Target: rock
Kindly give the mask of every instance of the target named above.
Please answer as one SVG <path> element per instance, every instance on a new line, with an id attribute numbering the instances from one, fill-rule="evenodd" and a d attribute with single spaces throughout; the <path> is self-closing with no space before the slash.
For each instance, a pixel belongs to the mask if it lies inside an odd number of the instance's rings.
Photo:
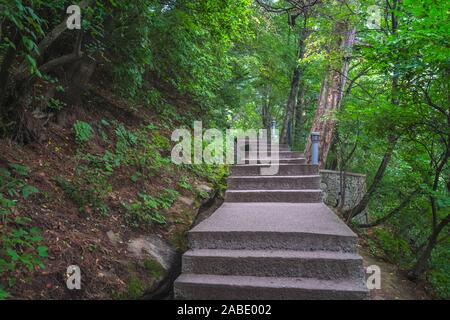
<path id="1" fill-rule="evenodd" d="M 113 245 L 117 245 L 118 243 L 122 243 L 122 240 L 119 234 L 114 233 L 112 230 L 111 230 L 106 233 L 108 237 L 108 238 Z"/>
<path id="2" fill-rule="evenodd" d="M 176 258 L 176 252 L 169 243 L 161 239 L 156 236 L 146 236 L 133 239 L 129 241 L 127 250 L 131 253 L 137 258 L 144 261 L 150 258 L 156 261 L 167 271 L 171 266 Z"/>
<path id="3" fill-rule="evenodd" d="M 205 192 L 209 194 L 211 194 L 213 190 L 211 187 L 205 184 L 201 184 L 197 186 L 197 190 Z"/>
<path id="4" fill-rule="evenodd" d="M 177 199 L 186 205 L 190 207 L 193 207 L 195 202 L 195 200 L 193 198 L 189 198 L 181 196 Z"/>

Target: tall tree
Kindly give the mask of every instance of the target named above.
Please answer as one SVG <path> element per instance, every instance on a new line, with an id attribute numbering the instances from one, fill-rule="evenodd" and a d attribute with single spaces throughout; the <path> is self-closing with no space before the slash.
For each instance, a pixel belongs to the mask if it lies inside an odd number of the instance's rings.
<path id="1" fill-rule="evenodd" d="M 311 132 L 320 132 L 319 153 L 319 167 L 324 169 L 329 149 L 331 145 L 336 123 L 334 116 L 334 112 L 339 109 L 344 93 L 344 89 L 347 81 L 351 55 L 351 49 L 355 41 L 356 29 L 347 21 L 338 21 L 335 25 L 333 36 L 337 39 L 334 46 L 334 50 L 340 52 L 338 60 L 336 64 L 329 64 L 326 74 L 322 84 L 317 107 L 311 130 Z M 308 160 L 311 161 L 311 141 L 309 137 L 305 150 L 305 154 Z"/>

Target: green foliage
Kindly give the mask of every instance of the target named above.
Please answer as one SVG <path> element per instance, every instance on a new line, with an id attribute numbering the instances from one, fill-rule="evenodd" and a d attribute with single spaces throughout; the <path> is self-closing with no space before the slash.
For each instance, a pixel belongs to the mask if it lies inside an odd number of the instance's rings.
<path id="1" fill-rule="evenodd" d="M 64 108 L 66 105 L 65 103 L 58 99 L 57 99 L 50 97 L 48 102 L 48 106 L 50 109 L 58 111 Z"/>
<path id="2" fill-rule="evenodd" d="M 189 178 L 185 176 L 181 176 L 179 181 L 178 184 L 179 187 L 184 189 L 187 190 L 192 191 L 192 186 L 189 182 L 188 179 Z"/>
<path id="3" fill-rule="evenodd" d="M 171 144 L 168 138 L 167 138 L 159 133 L 159 132 L 156 131 L 152 133 L 151 138 L 152 143 L 157 149 L 161 150 L 166 151 L 170 150 Z"/>
<path id="4" fill-rule="evenodd" d="M 154 223 L 162 225 L 166 224 L 166 219 L 164 215 L 164 210 L 169 209 L 179 196 L 178 192 L 172 189 L 164 189 L 159 197 L 155 197 L 141 193 L 138 194 L 138 198 L 130 204 L 126 203 L 123 203 L 124 208 L 126 209 L 125 218 L 132 226 L 136 227 L 148 224 Z"/>
<path id="5" fill-rule="evenodd" d="M 73 127 L 75 136 L 75 140 L 78 144 L 82 145 L 89 141 L 93 136 L 93 130 L 90 124 L 87 123 L 83 121 L 78 120 L 74 123 Z"/>
<path id="6" fill-rule="evenodd" d="M 102 214 L 107 214 L 109 210 L 106 200 L 112 189 L 111 185 L 109 183 L 109 177 L 111 173 L 94 165 L 91 163 L 87 165 L 81 165 L 76 169 L 75 176 L 70 181 L 62 177 L 57 177 L 55 180 L 59 186 L 64 192 L 79 208 L 80 212 L 85 213 L 92 210 Z"/>
<path id="7" fill-rule="evenodd" d="M 443 299 L 450 299 L 450 266 L 448 262 L 450 261 L 450 250 L 448 250 L 449 243 L 449 239 L 447 239 L 433 251 L 431 262 L 431 269 L 428 274 L 428 279 L 432 285 L 438 296 Z"/>
<path id="8" fill-rule="evenodd" d="M 374 234 L 378 242 L 378 244 L 392 261 L 407 261 L 411 259 L 412 254 L 409 246 L 407 242 L 403 239 L 395 235 L 390 231 L 380 228 L 374 229 Z"/>
<path id="9" fill-rule="evenodd" d="M 32 226 L 30 218 L 19 215 L 17 205 L 19 200 L 28 198 L 30 195 L 40 192 L 34 186 L 28 185 L 25 180 L 28 175 L 28 168 L 19 164 L 10 164 L 8 168 L 0 168 L 0 275 L 0 280 L 7 280 L 10 285 L 15 282 L 14 275 L 19 271 L 26 269 L 31 272 L 38 268 L 44 268 L 43 258 L 47 257 L 47 248 L 41 244 L 43 240 L 40 229 Z M 0 285 L 0 300 L 9 296 L 5 288 Z"/>
<path id="10" fill-rule="evenodd" d="M 75 140 L 83 150 L 96 133 L 107 148 L 103 154 L 93 155 L 80 150 L 77 158 L 80 162 L 72 179 L 57 178 L 58 183 L 82 211 L 107 212 L 106 200 L 111 189 L 110 180 L 118 168 L 126 168 L 136 185 L 145 179 L 161 178 L 159 172 L 175 169 L 170 160 L 170 142 L 163 131 L 201 119 L 205 126 L 220 128 L 265 128 L 272 119 L 281 124 L 284 117 L 294 67 L 300 66 L 304 95 L 299 99 L 301 125 L 294 142 L 294 149 L 303 150 L 313 118 L 325 72 L 328 66 L 340 70 L 343 51 L 336 49 L 336 35 L 333 31 L 337 22 L 345 21 L 356 27 L 358 40 L 354 48 L 344 96 L 339 111 L 332 115 L 337 118 L 337 133 L 328 164 L 335 167 L 354 150 L 346 165 L 348 171 L 366 173 L 370 182 L 375 174 L 390 136 L 399 137 L 391 162 L 368 207 L 371 219 L 381 218 L 398 206 L 403 198 L 417 187 L 421 191 L 410 203 L 375 232 L 376 246 L 382 248 L 392 260 L 405 267 L 412 265 L 431 234 L 433 217 L 439 223 L 448 213 L 450 205 L 448 186 L 449 165 L 444 163 L 435 183 L 434 175 L 448 146 L 449 36 L 449 2 L 442 0 L 403 0 L 393 12 L 392 1 L 380 2 L 365 0 L 344 4 L 339 1 L 316 6 L 306 23 L 299 15 L 294 26 L 288 26 L 286 15 L 267 12 L 251 0 L 169 1 L 146 0 L 126 1 L 99 0 L 83 9 L 83 38 L 81 51 L 98 64 L 100 78 L 111 79 L 112 88 L 137 106 L 151 108 L 157 117 L 154 124 L 133 131 L 118 122 L 103 120 L 94 127 L 80 120 L 73 125 Z M 56 96 L 48 97 L 41 92 L 42 83 L 36 83 L 30 92 L 37 90 L 36 100 L 47 102 L 46 111 L 56 112 L 65 107 L 63 80 L 42 72 L 42 64 L 73 50 L 76 32 L 66 32 L 57 38 L 43 55 L 37 45 L 59 25 L 70 1 L 0 0 L 0 72 L 8 90 L 1 88 L 0 95 L 6 115 L 11 112 L 7 107 L 18 96 L 15 71 L 24 71 L 31 76 L 31 84 L 37 78 L 56 87 Z M 0 169 L 2 222 L 9 220 L 7 233 L 18 222 L 12 217 L 19 198 L 28 198 L 38 190 L 26 183 L 27 169 L 18 165 L 12 165 L 7 169 Z M 135 223 L 165 223 L 163 211 L 171 206 L 177 195 L 173 190 L 167 190 L 157 197 L 141 194 L 127 209 L 129 219 Z M 448 297 L 448 262 L 449 243 L 445 238 L 449 226 L 443 230 L 430 262 L 428 278 L 441 297 Z M 220 166 L 195 165 L 183 167 L 222 190 L 226 188 L 227 168 Z M 375 4 L 381 6 L 387 17 L 392 12 L 399 22 L 394 31 L 391 19 L 382 19 L 380 29 L 366 29 L 367 8 Z M 306 39 L 305 58 L 300 62 L 297 58 L 297 37 L 303 22 L 311 34 Z M 193 189 L 183 175 L 177 185 L 183 189 Z M 2 119 L 1 132 L 6 132 L 11 119 Z M 292 4 L 287 1 L 274 1 L 276 8 Z M 131 284 L 135 296 L 142 292 L 138 284 Z M 6 296 L 5 289 L 0 289 L 0 298 Z M 72 70 L 69 62 L 61 70 Z M 8 66 L 7 56 L 13 57 Z"/>
<path id="11" fill-rule="evenodd" d="M 144 284 L 139 278 L 136 274 L 132 274 L 128 283 L 127 291 L 124 293 L 118 296 L 119 299 L 131 299 L 135 300 L 141 298 L 142 298 L 143 295 L 145 291 Z"/>
<path id="12" fill-rule="evenodd" d="M 410 269 L 423 251 L 433 229 L 433 217 L 438 222 L 447 216 L 449 211 L 448 161 L 444 161 L 439 173 L 439 164 L 448 148 L 448 89 L 449 55 L 446 47 L 449 42 L 448 1 L 408 1 L 402 1 L 394 11 L 389 6 L 392 1 L 381 4 L 382 8 L 397 18 L 398 23 L 394 29 L 391 19 L 381 20 L 379 29 L 366 30 L 358 36 L 358 42 L 365 45 L 354 47 L 355 54 L 348 79 L 355 79 L 342 104 L 341 109 L 337 115 L 339 140 L 332 158 L 338 159 L 347 157 L 356 145 L 355 151 L 347 164 L 347 171 L 366 173 L 370 183 L 377 170 L 387 146 L 389 137 L 396 135 L 399 139 L 384 176 L 369 204 L 369 217 L 376 220 L 385 216 L 400 205 L 401 201 L 416 189 L 421 190 L 406 206 L 375 231 L 376 245 L 394 262 L 406 269 Z M 448 226 L 443 229 L 428 265 L 428 271 L 425 275 L 441 297 L 448 297 L 448 272 L 446 266 L 448 260 L 449 242 L 444 238 L 448 232 Z M 361 1 L 360 16 L 365 18 L 366 9 L 373 1 Z M 358 31 L 367 27 L 356 22 Z M 435 203 L 434 214 L 431 199 Z"/>

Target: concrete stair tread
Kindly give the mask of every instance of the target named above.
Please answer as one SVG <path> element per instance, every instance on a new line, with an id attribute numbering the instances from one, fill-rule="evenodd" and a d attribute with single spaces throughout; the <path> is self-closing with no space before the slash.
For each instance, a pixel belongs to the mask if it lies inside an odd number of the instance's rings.
<path id="1" fill-rule="evenodd" d="M 306 203 L 322 203 L 322 191 L 319 189 L 285 189 L 279 188 L 267 190 L 267 189 L 262 190 L 258 188 L 252 189 L 248 188 L 243 190 L 227 190 L 225 194 L 225 202 L 234 203 Z"/>
<path id="2" fill-rule="evenodd" d="M 264 164 L 256 163 L 254 164 L 235 164 L 231 166 L 236 167 L 253 167 L 253 166 L 262 168 L 264 167 L 268 167 L 268 164 Z M 280 167 L 283 166 L 287 167 L 290 166 L 312 166 L 308 164 L 299 164 L 279 163 Z"/>
<path id="3" fill-rule="evenodd" d="M 235 299 L 239 300 L 280 299 L 366 299 L 368 291 L 364 282 L 363 260 L 357 252 L 357 235 L 329 208 L 322 202 L 321 177 L 318 166 L 306 164 L 305 155 L 298 151 L 290 151 L 288 145 L 279 145 L 280 149 L 271 154 L 270 147 L 260 154 L 258 146 L 250 151 L 247 145 L 244 154 L 235 154 L 241 162 L 232 166 L 224 203 L 208 219 L 204 220 L 189 231 L 188 236 L 191 249 L 184 254 L 182 260 L 182 273 L 174 283 L 174 297 L 182 299 Z M 279 170 L 273 175 L 262 175 L 260 170 L 277 164 Z"/>
<path id="4" fill-rule="evenodd" d="M 266 151 L 270 156 L 271 153 L 277 153 L 280 155 L 296 155 L 296 157 L 304 157 L 304 153 L 295 151 L 285 150 L 280 150 L 273 152 L 271 151 L 273 150 L 269 149 L 265 151 L 260 150 L 256 151 L 247 151 L 245 152 L 249 155 L 257 155 L 257 157 L 260 153 L 265 155 Z"/>
<path id="5" fill-rule="evenodd" d="M 215 249 L 191 249 L 184 254 L 185 256 L 194 257 L 209 257 L 232 258 L 244 258 L 249 257 L 256 258 L 295 259 L 318 259 L 323 260 L 327 259 L 334 260 L 362 260 L 361 256 L 356 253 L 337 252 L 329 251 L 310 251 L 288 250 L 237 250 Z"/>
<path id="6" fill-rule="evenodd" d="M 259 176 L 254 176 L 248 175 L 250 176 L 230 176 L 229 179 L 259 179 L 263 180 L 264 179 L 268 179 L 273 178 L 278 179 L 282 178 L 287 179 L 292 179 L 311 178 L 320 178 L 320 175 L 277 175 L 269 176 L 271 175 Z"/>
<path id="7" fill-rule="evenodd" d="M 183 274 L 175 281 L 179 284 L 181 283 L 190 284 L 200 284 L 239 288 L 250 287 L 256 290 L 265 288 L 282 289 L 290 288 L 297 289 L 305 289 L 315 291 L 357 291 L 363 293 L 367 291 L 363 284 L 351 279 L 335 280 L 328 280 L 309 278 L 296 278 L 290 277 L 286 278 L 276 277 L 263 277 L 247 276 L 225 275 L 189 274 Z"/>
<path id="8" fill-rule="evenodd" d="M 278 175 L 268 176 L 255 176 L 250 175 L 248 176 L 232 176 L 227 179 L 228 187 L 228 191 L 241 190 L 239 191 L 263 190 L 267 191 L 280 190 L 290 191 L 295 190 L 320 190 L 320 182 L 321 180 L 320 175 L 307 175 L 285 176 Z"/>
<path id="9" fill-rule="evenodd" d="M 271 165 L 267 164 L 262 164 L 256 163 L 254 164 L 243 164 L 233 165 L 231 168 L 231 173 L 230 177 L 253 176 L 262 176 L 266 177 L 271 176 L 294 176 L 315 175 L 319 175 L 319 170 L 317 166 L 295 163 L 280 163 L 279 165 L 277 174 L 273 175 L 263 175 L 261 171 L 263 168 L 267 168 Z"/>
<path id="10" fill-rule="evenodd" d="M 269 161 L 273 159 L 270 157 L 265 158 L 261 158 L 257 157 L 257 158 L 244 157 L 241 159 L 249 161 Z M 287 162 L 291 161 L 302 160 L 306 160 L 306 158 L 302 157 L 294 157 L 292 158 L 281 158 L 278 160 L 283 161 L 287 161 Z"/>
<path id="11" fill-rule="evenodd" d="M 260 194 L 265 193 L 280 192 L 278 193 L 306 192 L 321 192 L 321 190 L 319 189 L 293 189 L 289 190 L 277 189 L 272 189 L 256 190 L 252 189 L 254 190 L 228 190 L 225 192 L 242 193 L 255 193 Z"/>
<path id="12" fill-rule="evenodd" d="M 326 206 L 322 203 L 229 203 L 225 202 L 211 217 L 205 220 L 192 229 L 189 233 L 202 232 L 260 232 L 283 233 L 304 233 L 336 235 L 356 238 L 356 234 L 346 225 Z"/>

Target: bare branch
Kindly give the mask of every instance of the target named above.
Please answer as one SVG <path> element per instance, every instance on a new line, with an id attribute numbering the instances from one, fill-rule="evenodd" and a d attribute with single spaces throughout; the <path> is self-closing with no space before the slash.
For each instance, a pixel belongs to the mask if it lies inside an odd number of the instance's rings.
<path id="1" fill-rule="evenodd" d="M 371 228 L 379 225 L 383 223 L 399 212 L 407 206 L 414 196 L 418 194 L 420 189 L 419 188 L 415 190 L 410 194 L 401 202 L 399 206 L 392 210 L 385 216 L 371 223 L 365 224 L 355 224 L 356 227 L 361 228 Z"/>

